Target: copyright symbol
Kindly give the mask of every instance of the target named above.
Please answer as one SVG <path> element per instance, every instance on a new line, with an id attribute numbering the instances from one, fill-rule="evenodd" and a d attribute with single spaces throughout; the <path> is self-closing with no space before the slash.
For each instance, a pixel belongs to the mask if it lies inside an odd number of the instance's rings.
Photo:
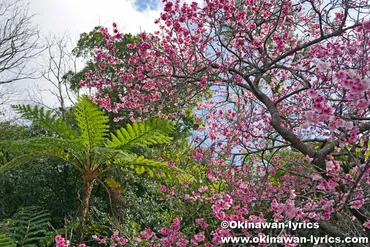
<path id="1" fill-rule="evenodd" d="M 229 223 L 226 221 L 222 221 L 221 223 L 221 227 L 224 228 L 224 229 L 229 227 Z"/>

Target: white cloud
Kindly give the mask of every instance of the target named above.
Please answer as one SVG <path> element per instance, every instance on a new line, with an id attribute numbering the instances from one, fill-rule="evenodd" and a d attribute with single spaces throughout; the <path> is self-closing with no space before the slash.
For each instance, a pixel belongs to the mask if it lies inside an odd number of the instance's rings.
<path id="1" fill-rule="evenodd" d="M 142 31 L 151 32 L 155 31 L 158 27 L 154 24 L 154 20 L 159 17 L 160 9 L 156 10 L 152 10 L 138 11 L 134 4 L 134 0 L 29 0 L 29 14 L 36 14 L 33 19 L 34 23 L 38 25 L 42 36 L 47 38 L 53 35 L 60 36 L 66 33 L 76 42 L 82 32 L 88 32 L 98 25 L 104 26 L 112 29 L 112 23 L 116 22 L 121 32 L 136 34 Z M 20 81 L 12 85 L 19 88 L 23 95 L 17 98 L 22 101 L 29 97 L 29 94 L 37 96 L 31 92 L 40 87 L 44 90 L 41 96 L 44 103 L 52 107 L 57 106 L 56 99 L 48 90 L 55 90 L 49 83 L 41 79 L 37 80 L 28 80 Z M 43 63 L 39 60 L 33 62 L 33 65 Z"/>
<path id="2" fill-rule="evenodd" d="M 157 10 L 146 9 L 145 11 L 139 11 L 135 5 L 135 0 L 24 0 L 29 2 L 29 12 L 36 15 L 33 20 L 39 27 L 42 36 L 48 37 L 52 35 L 60 36 L 65 33 L 69 35 L 71 39 L 77 41 L 81 33 L 91 31 L 95 26 L 99 25 L 107 27 L 111 30 L 113 22 L 116 22 L 121 32 L 136 34 L 142 31 L 151 32 L 158 30 L 158 26 L 154 23 L 155 19 L 159 18 L 163 5 L 160 0 L 154 0 L 159 2 Z M 27 80 L 14 84 L 25 91 L 29 88 L 41 87 L 47 91 L 51 89 L 50 84 L 44 81 L 40 80 L 36 82 Z M 43 96 L 44 103 L 54 107 L 57 99 L 49 93 L 45 93 Z M 193 0 L 181 0 L 181 2 L 191 3 Z M 194 0 L 202 6 L 202 0 Z M 21 99 L 28 98 L 25 94 Z"/>
<path id="3" fill-rule="evenodd" d="M 160 10 L 147 10 L 140 12 L 135 8 L 133 0 L 45 0 L 31 0 L 30 5 L 30 12 L 37 14 L 35 20 L 44 34 L 55 33 L 60 34 L 66 31 L 74 38 L 78 38 L 79 33 L 91 31 L 94 26 L 100 25 L 110 27 L 112 22 L 116 22 L 121 28 L 123 32 L 130 32 L 135 34 L 141 31 L 153 32 L 158 27 L 154 24 L 154 20 L 159 17 Z"/>

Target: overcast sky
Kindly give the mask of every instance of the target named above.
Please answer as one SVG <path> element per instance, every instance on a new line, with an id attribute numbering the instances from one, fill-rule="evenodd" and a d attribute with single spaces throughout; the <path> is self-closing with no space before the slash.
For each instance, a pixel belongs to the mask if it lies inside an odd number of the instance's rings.
<path id="1" fill-rule="evenodd" d="M 111 30 L 113 21 L 117 23 L 120 31 L 124 33 L 129 33 L 136 34 L 143 31 L 152 32 L 159 28 L 154 23 L 155 19 L 158 18 L 160 13 L 163 8 L 163 4 L 161 0 L 20 0 L 26 3 L 29 2 L 29 15 L 34 14 L 33 23 L 37 25 L 43 38 L 52 36 L 61 37 L 65 34 L 71 37 L 72 41 L 77 42 L 79 35 L 83 32 L 90 32 L 94 27 L 99 25 L 107 27 Z M 23 80 L 6 86 L 21 92 L 21 96 L 17 96 L 11 102 L 11 104 L 16 104 L 31 103 L 25 100 L 29 99 L 29 95 L 35 95 L 31 91 L 38 87 L 47 90 L 53 87 L 43 79 L 33 80 Z M 42 94 L 42 99 L 43 103 L 51 107 L 58 107 L 56 98 L 49 93 L 44 91 Z M 39 60 L 31 63 L 34 64 L 43 64 L 43 60 Z M 193 0 L 181 0 L 181 2 L 192 2 Z M 12 2 L 15 0 L 4 0 Z M 0 96 L 1 94 L 1 88 L 3 84 L 0 88 Z M 201 2 L 201 0 L 194 1 Z M 36 97 L 31 98 L 36 99 Z"/>
<path id="2" fill-rule="evenodd" d="M 112 28 L 112 23 L 116 22 L 122 32 L 136 34 L 142 31 L 152 32 L 158 28 L 153 21 L 158 18 L 163 5 L 160 0 L 22 0 L 29 3 L 29 14 L 34 14 L 33 23 L 37 25 L 43 38 L 47 38 L 53 36 L 60 37 L 67 33 L 75 43 L 82 32 L 88 32 L 98 25 L 104 26 Z M 52 87 L 49 83 L 42 79 L 36 80 L 24 80 L 11 84 L 0 86 L 0 97 L 3 86 L 19 91 L 22 94 L 17 94 L 8 104 L 16 104 L 33 103 L 27 99 L 31 96 L 32 100 L 38 101 L 42 99 L 43 103 L 51 107 L 58 106 L 57 99 L 48 92 Z M 31 63 L 38 66 L 43 65 L 43 59 L 36 60 Z M 42 94 L 35 93 L 37 87 L 43 90 Z M 15 1 L 13 0 L 4 0 L 7 1 Z"/>
<path id="3" fill-rule="evenodd" d="M 159 17 L 160 9 L 162 6 L 161 0 L 29 0 L 30 4 L 30 12 L 36 14 L 34 20 L 39 26 L 43 33 L 62 33 L 67 32 L 73 37 L 78 38 L 79 33 L 90 31 L 95 26 L 99 25 L 111 27 L 111 23 L 115 21 L 119 25 L 121 30 L 125 32 L 137 33 L 141 31 L 146 31 L 150 32 L 155 29 L 154 20 Z"/>

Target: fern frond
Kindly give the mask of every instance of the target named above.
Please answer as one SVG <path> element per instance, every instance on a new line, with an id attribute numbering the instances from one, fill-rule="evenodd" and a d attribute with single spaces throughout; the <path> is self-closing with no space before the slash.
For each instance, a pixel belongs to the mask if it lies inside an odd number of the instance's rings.
<path id="1" fill-rule="evenodd" d="M 168 180 L 189 181 L 193 181 L 193 176 L 186 174 L 186 172 L 176 167 L 169 169 L 167 163 L 154 160 L 148 159 L 143 156 L 136 157 L 138 156 L 132 154 L 131 159 L 119 159 L 119 158 L 114 161 L 114 165 L 119 166 L 123 166 L 128 167 L 134 170 L 138 175 L 142 174 L 146 172 L 150 177 L 164 178 Z"/>
<path id="2" fill-rule="evenodd" d="M 79 139 L 84 146 L 91 148 L 101 146 L 106 139 L 109 127 L 108 122 L 109 120 L 107 116 L 105 116 L 103 111 L 96 105 L 85 95 L 85 96 L 79 98 L 79 99 L 75 106 L 75 110 L 74 114 L 78 123 L 78 126 L 81 132 Z"/>
<path id="3" fill-rule="evenodd" d="M 126 128 L 122 128 L 117 131 L 116 134 L 111 133 L 111 139 L 107 143 L 107 148 L 124 149 L 128 149 L 132 147 L 153 145 L 156 144 L 164 144 L 169 142 L 173 139 L 166 134 L 173 131 L 173 126 L 171 122 L 164 119 L 157 119 L 148 120 L 140 123 L 135 122 L 131 124 L 127 124 Z"/>
<path id="4" fill-rule="evenodd" d="M 32 154 L 26 154 L 19 156 L 13 159 L 9 162 L 2 166 L 0 166 L 0 172 L 3 172 L 10 169 L 20 166 L 25 165 L 38 158 L 39 156 Z"/>
<path id="5" fill-rule="evenodd" d="M 127 162 L 125 165 L 135 170 L 135 172 L 139 175 L 145 173 L 143 172 L 147 172 L 149 176 L 153 177 L 155 176 L 160 177 L 161 174 L 165 175 L 166 177 L 169 176 L 173 175 L 173 172 L 169 169 L 167 163 L 149 159 L 148 159 L 142 156 L 140 156 L 130 162 Z"/>
<path id="6" fill-rule="evenodd" d="M 48 234 L 48 225 L 51 219 L 51 216 L 48 211 L 44 210 L 39 207 L 26 207 L 18 211 L 13 218 L 10 224 L 10 229 L 9 236 L 17 242 L 19 246 L 23 247 L 39 246 L 40 239 Z"/>
<path id="7" fill-rule="evenodd" d="M 3 171 L 30 163 L 30 162 L 39 158 L 46 157 L 56 158 L 68 162 L 72 165 L 78 166 L 79 162 L 81 164 L 84 157 L 83 149 L 81 149 L 81 145 L 74 140 L 64 140 L 59 138 L 47 137 L 41 137 L 37 138 L 34 138 L 5 142 L 0 142 L 0 146 L 3 146 L 4 149 L 17 153 L 24 153 L 19 155 L 4 165 L 0 167 L 0 171 Z"/>
<path id="8" fill-rule="evenodd" d="M 16 105 L 12 107 L 15 111 L 19 113 L 26 119 L 31 121 L 35 124 L 49 132 L 58 136 L 65 139 L 72 139 L 76 137 L 76 132 L 69 126 L 60 118 L 59 118 L 49 110 L 45 112 L 45 108 L 36 106 L 33 107 L 29 105 Z"/>
<path id="9" fill-rule="evenodd" d="M 16 247 L 16 244 L 14 240 L 7 236 L 3 234 L 0 234 L 0 247 Z"/>
<path id="10" fill-rule="evenodd" d="M 107 148 L 99 147 L 95 147 L 97 148 L 93 148 L 91 153 L 92 163 L 96 165 L 97 166 L 93 168 L 98 168 L 101 164 L 106 164 L 110 165 L 113 161 L 119 157 L 120 160 L 124 160 L 129 162 L 135 159 L 135 156 L 129 153 L 122 150 L 118 150 Z"/>
<path id="11" fill-rule="evenodd" d="M 6 150 L 17 153 L 24 152 L 38 152 L 42 150 L 50 148 L 71 149 L 75 149 L 79 147 L 79 143 L 75 140 L 62 139 L 46 136 L 40 136 L 42 137 L 37 137 L 26 139 L 15 140 L 5 141 L 0 141 L 0 146 Z"/>

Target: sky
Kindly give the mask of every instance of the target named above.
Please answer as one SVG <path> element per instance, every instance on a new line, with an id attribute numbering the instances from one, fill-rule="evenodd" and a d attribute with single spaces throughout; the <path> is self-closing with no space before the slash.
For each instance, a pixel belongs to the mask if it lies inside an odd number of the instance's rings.
<path id="1" fill-rule="evenodd" d="M 60 37 L 67 35 L 71 38 L 72 42 L 77 43 L 79 36 L 82 32 L 88 32 L 98 25 L 110 28 L 111 31 L 112 23 L 116 22 L 121 33 L 129 33 L 136 34 L 142 32 L 153 32 L 159 28 L 154 22 L 159 16 L 163 8 L 163 4 L 161 0 L 18 0 L 25 4 L 28 3 L 29 9 L 29 15 L 34 15 L 32 19 L 33 25 L 37 25 L 43 40 L 48 39 L 53 36 Z M 34 101 L 38 101 L 42 100 L 44 104 L 50 107 L 58 107 L 57 99 L 48 90 L 53 90 L 51 84 L 41 78 L 36 80 L 24 80 L 6 85 L 0 85 L 0 100 L 3 90 L 9 90 L 18 92 L 8 103 L 7 108 L 11 104 L 34 104 Z M 31 70 L 36 70 L 43 65 L 44 60 L 41 58 L 32 62 Z M 2 117 L 3 110 L 0 103 L 0 117 L 3 121 L 7 117 Z M 2 0 L 9 3 L 14 3 L 15 0 Z M 181 2 L 191 2 L 194 0 L 181 0 Z M 200 2 L 203 0 L 196 0 L 195 1 Z"/>
<path id="2" fill-rule="evenodd" d="M 66 32 L 76 38 L 81 32 L 89 31 L 95 26 L 99 25 L 111 27 L 112 22 L 116 22 L 122 31 L 126 32 L 137 33 L 141 31 L 153 31 L 157 28 L 153 21 L 159 17 L 160 9 L 162 8 L 162 4 L 160 0 L 29 0 L 30 12 L 36 15 L 34 20 L 38 25 L 41 31 L 46 34 L 53 33 L 62 33 Z"/>
<path id="3" fill-rule="evenodd" d="M 159 0 L 28 0 L 29 6 L 29 15 L 34 14 L 32 20 L 34 25 L 37 25 L 43 40 L 52 36 L 61 37 L 65 34 L 71 37 L 72 42 L 77 42 L 79 35 L 83 32 L 90 32 L 94 27 L 99 25 L 111 28 L 113 21 L 117 23 L 120 31 L 124 33 L 131 33 L 136 34 L 143 31 L 150 32 L 157 30 L 157 25 L 154 24 L 154 20 L 158 18 L 164 4 Z M 5 86 L 15 91 L 20 91 L 9 104 L 17 104 L 32 103 L 32 100 L 39 100 L 42 98 L 43 103 L 52 107 L 58 106 L 57 100 L 48 90 L 52 88 L 51 84 L 42 79 L 36 80 L 24 80 Z M 36 60 L 31 63 L 38 66 L 42 65 L 43 59 Z M 37 95 L 37 88 L 43 89 L 41 95 Z M 32 98 L 29 102 L 24 100 Z M 0 97 L 2 89 L 0 85 Z M 15 0 L 5 0 L 10 2 Z M 28 2 L 26 0 L 21 1 Z"/>

